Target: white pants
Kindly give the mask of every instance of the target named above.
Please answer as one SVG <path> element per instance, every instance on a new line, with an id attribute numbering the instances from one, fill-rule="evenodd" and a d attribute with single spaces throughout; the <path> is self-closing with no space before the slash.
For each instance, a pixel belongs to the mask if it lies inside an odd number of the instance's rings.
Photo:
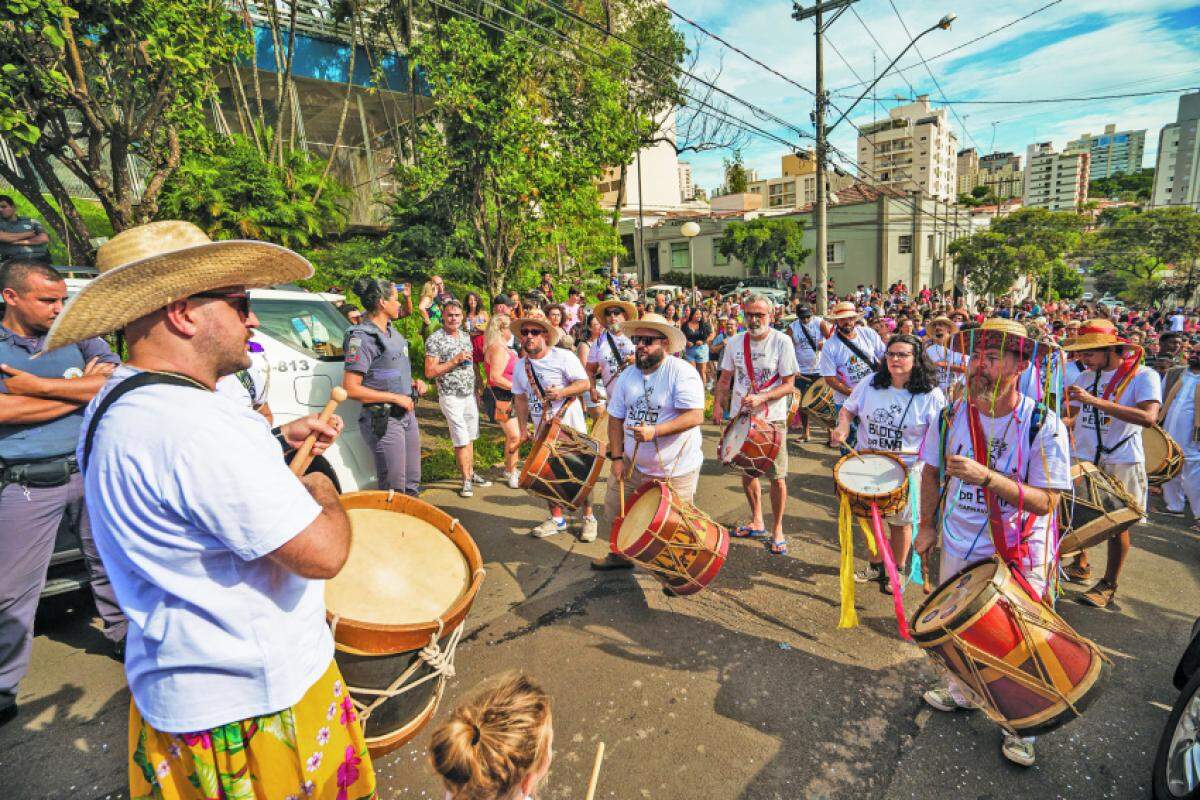
<path id="1" fill-rule="evenodd" d="M 479 434 L 479 415 L 478 402 L 474 395 L 460 396 L 441 394 L 439 398 L 439 406 L 447 421 L 452 445 L 457 448 L 466 446 L 478 438 Z"/>
<path id="2" fill-rule="evenodd" d="M 1180 474 L 1163 485 L 1164 500 L 1168 511 L 1183 513 L 1190 506 L 1193 517 L 1200 519 L 1200 460 L 1185 460 Z"/>

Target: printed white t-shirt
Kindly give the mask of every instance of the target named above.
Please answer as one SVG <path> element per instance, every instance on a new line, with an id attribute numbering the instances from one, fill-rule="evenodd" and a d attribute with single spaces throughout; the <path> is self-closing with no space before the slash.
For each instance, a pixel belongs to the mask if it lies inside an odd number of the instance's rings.
<path id="1" fill-rule="evenodd" d="M 1098 414 L 1095 406 L 1084 404 L 1081 408 L 1073 429 L 1077 455 L 1080 460 L 1093 460 L 1097 450 L 1097 415 L 1099 420 L 1102 443 L 1105 449 L 1102 457 L 1105 462 L 1115 464 L 1145 463 L 1141 426 L 1119 420 L 1107 414 Z M 1161 378 L 1150 368 L 1140 365 L 1119 398 L 1108 397 L 1124 406 L 1135 406 L 1144 401 L 1162 401 Z M 1079 375 L 1072 384 L 1100 397 L 1112 379 L 1117 370 L 1102 371 L 1097 388 L 1095 373 L 1089 369 Z M 1107 448 L 1115 448 L 1110 453 Z"/>
<path id="2" fill-rule="evenodd" d="M 821 321 L 814 317 L 804 326 L 799 319 L 793 321 L 789 327 L 789 334 L 793 341 L 799 374 L 808 375 L 815 374 L 818 370 L 819 355 L 822 342 L 825 338 L 821 330 Z M 809 336 L 816 348 L 809 344 Z M 808 337 L 805 336 L 805 329 L 808 333 Z"/>
<path id="3" fill-rule="evenodd" d="M 698 409 L 703 410 L 705 406 L 705 390 L 697 370 L 679 357 L 668 355 L 654 372 L 648 375 L 635 367 L 628 368 L 619 376 L 610 389 L 608 412 L 611 417 L 624 421 L 624 452 L 628 457 L 634 453 L 635 444 L 632 427 L 664 423 L 676 418 L 684 411 Z M 656 437 L 652 442 L 637 444 L 636 467 L 644 474 L 664 478 L 682 475 L 699 469 L 703 461 L 701 428 L 695 427 L 681 433 Z"/>
<path id="4" fill-rule="evenodd" d="M 1065 425 L 1053 411 L 1046 412 L 1031 445 L 1030 432 L 1035 401 L 1022 395 L 1014 412 L 996 419 L 980 413 L 983 436 L 988 443 L 990 467 L 998 473 L 1036 488 L 1069 491 L 1071 487 L 1069 442 Z M 946 488 L 941 525 L 942 547 L 955 558 L 975 561 L 990 557 L 995 551 L 991 537 L 985 490 L 952 477 Z M 1048 515 L 1036 518 L 1027 542 L 1029 557 L 1022 570 L 1030 574 L 1038 573 L 1046 560 L 1046 541 L 1050 519 Z M 946 453 L 974 458 L 969 426 L 969 416 L 965 407 L 952 418 L 947 435 Z M 1010 546 L 1014 546 L 1029 513 L 998 498 L 1004 533 Z M 923 463 L 941 469 L 939 426 L 933 425 L 927 429 L 920 453 Z"/>
<path id="5" fill-rule="evenodd" d="M 798 371 L 794 347 L 786 334 L 774 329 L 768 329 L 766 337 L 762 341 L 749 340 L 752 365 L 755 372 L 755 381 L 760 391 L 767 391 L 780 385 L 778 379 L 769 386 L 764 385 L 778 375 L 780 379 L 796 375 Z M 730 414 L 735 417 L 740 411 L 742 400 L 752 389 L 745 362 L 745 340 L 749 333 L 740 333 L 728 339 L 723 350 L 720 370 L 733 372 L 732 395 Z M 779 422 L 787 419 L 789 398 L 785 395 L 769 402 L 766 415 L 768 421 Z"/>
<path id="6" fill-rule="evenodd" d="M 631 340 L 625 334 L 611 334 L 605 330 L 592 344 L 588 352 L 587 364 L 598 364 L 601 378 L 601 387 L 607 389 L 621 369 L 627 357 L 634 354 L 635 349 Z M 609 341 L 610 334 L 620 356 L 614 354 L 612 346 Z"/>
<path id="7" fill-rule="evenodd" d="M 859 419 L 856 443 L 858 449 L 872 449 L 896 452 L 907 451 L 915 454 L 901 457 L 910 469 L 917 461 L 917 452 L 922 445 L 928 427 L 937 425 L 938 416 L 945 405 L 945 396 L 938 387 L 927 393 L 913 394 L 906 389 L 875 389 L 869 379 L 859 383 L 842 407 Z"/>
<path id="8" fill-rule="evenodd" d="M 527 356 L 520 358 L 514 366 L 512 381 L 512 391 L 514 395 L 525 395 L 528 401 L 530 416 L 535 429 L 540 426 L 543 414 L 543 405 L 536 386 L 531 387 L 527 376 L 526 363 L 530 364 L 543 390 L 562 388 L 578 380 L 587 380 L 588 376 L 575 352 L 558 347 L 550 347 L 541 358 L 531 359 Z M 580 397 L 572 400 L 563 417 L 564 424 L 580 432 L 587 431 Z M 555 414 L 569 398 L 565 398 L 551 404 L 550 413 Z"/>
<path id="9" fill-rule="evenodd" d="M 1168 409 L 1162 424 L 1163 428 L 1180 446 L 1186 461 L 1200 460 L 1200 444 L 1193 440 L 1194 426 L 1198 409 L 1195 406 L 1195 393 L 1197 384 L 1200 380 L 1200 375 L 1185 368 L 1180 377 L 1180 385 L 1173 401 Z"/>
<path id="10" fill-rule="evenodd" d="M 968 359 L 964 354 L 955 351 L 944 345 L 936 343 L 931 343 L 926 346 L 925 351 L 929 359 L 934 363 L 937 370 L 939 386 L 943 392 L 947 392 L 954 379 L 961 377 L 963 373 L 952 371 L 951 366 L 966 366 Z"/>
<path id="11" fill-rule="evenodd" d="M 855 355 L 842 341 L 836 330 L 828 339 L 822 348 L 819 364 L 819 371 L 822 376 L 839 378 L 853 389 L 858 383 L 872 374 L 876 369 Z M 866 326 L 857 326 L 855 337 L 850 341 L 866 355 L 880 362 L 884 359 L 886 346 L 877 333 Z M 835 402 L 839 404 L 844 403 L 847 396 L 835 391 Z"/>
<path id="12" fill-rule="evenodd" d="M 265 557 L 310 526 L 322 509 L 283 461 L 281 449 L 260 414 L 222 394 L 188 386 L 154 385 L 134 389 L 111 406 L 97 427 L 90 463 L 84 466 L 82 436 L 78 449 L 92 533 L 121 607 L 130 621 L 124 670 L 140 713 L 155 730 L 172 733 L 197 731 L 294 706 L 328 667 L 333 657 L 333 643 L 325 618 L 324 582 L 301 577 Z M 85 410 L 85 431 L 100 400 L 138 370 L 121 365 Z"/>

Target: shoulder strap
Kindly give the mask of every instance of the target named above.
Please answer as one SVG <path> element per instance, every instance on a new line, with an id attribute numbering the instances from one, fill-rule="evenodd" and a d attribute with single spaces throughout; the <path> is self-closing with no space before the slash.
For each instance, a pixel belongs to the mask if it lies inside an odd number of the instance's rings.
<path id="1" fill-rule="evenodd" d="M 528 381 L 537 393 L 539 400 L 544 403 L 545 399 L 545 391 L 536 372 L 532 367 L 530 358 L 527 355 L 524 359 L 525 363 L 524 365 Z"/>
<path id="2" fill-rule="evenodd" d="M 83 457 L 80 468 L 83 472 L 89 463 L 94 437 L 100 420 L 107 411 L 116 401 L 129 392 L 145 386 L 163 384 L 189 387 L 203 390 L 205 387 L 190 378 L 176 373 L 145 371 L 137 374 L 123 381 L 112 389 L 98 404 L 92 415 L 85 435 Z"/>
<path id="3" fill-rule="evenodd" d="M 856 356 L 865 363 L 869 365 L 873 371 L 878 369 L 878 362 L 874 359 L 868 356 L 838 329 L 837 335 L 841 342 Z"/>
<path id="4" fill-rule="evenodd" d="M 816 353 L 819 349 L 813 337 L 804 324 L 798 320 L 797 320 L 796 324 L 807 341 L 808 345 Z"/>

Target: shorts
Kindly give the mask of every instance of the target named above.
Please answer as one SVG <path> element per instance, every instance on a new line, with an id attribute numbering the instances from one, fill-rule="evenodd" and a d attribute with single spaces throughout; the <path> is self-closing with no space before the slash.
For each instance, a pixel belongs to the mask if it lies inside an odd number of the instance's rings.
<path id="1" fill-rule="evenodd" d="M 479 437 L 479 424 L 478 405 L 476 399 L 473 395 L 461 396 L 439 395 L 439 406 L 448 423 L 450 438 L 453 446 L 457 448 L 466 446 Z"/>
<path id="2" fill-rule="evenodd" d="M 789 470 L 789 463 L 787 437 L 787 424 L 786 420 L 769 420 L 771 424 L 781 433 L 781 445 L 778 453 L 770 468 L 762 477 L 768 480 L 782 480 L 786 478 Z"/>
<path id="3" fill-rule="evenodd" d="M 1120 483 L 1134 500 L 1141 505 L 1143 511 L 1148 508 L 1148 481 L 1144 463 L 1119 464 L 1107 463 L 1102 456 L 1097 466 Z M 1138 524 L 1147 520 L 1144 514 Z"/>
<path id="4" fill-rule="evenodd" d="M 795 390 L 803 395 L 814 383 L 822 377 L 819 373 L 800 373 L 796 375 L 794 386 Z"/>
<path id="5" fill-rule="evenodd" d="M 707 363 L 709 359 L 709 348 L 707 344 L 688 345 L 684 352 L 684 360 L 693 363 Z"/>

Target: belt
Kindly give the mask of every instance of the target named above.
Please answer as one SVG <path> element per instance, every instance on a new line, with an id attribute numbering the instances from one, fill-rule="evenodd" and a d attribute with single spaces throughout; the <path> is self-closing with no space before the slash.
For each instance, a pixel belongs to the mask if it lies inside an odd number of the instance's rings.
<path id="1" fill-rule="evenodd" d="M 75 454 L 4 465 L 0 470 L 0 485 L 16 484 L 39 488 L 57 487 L 67 483 L 72 475 L 79 472 Z"/>
<path id="2" fill-rule="evenodd" d="M 389 416 L 396 419 L 402 419 L 409 413 L 397 404 L 387 403 L 376 403 L 374 404 L 365 404 L 363 408 L 370 411 L 374 411 L 382 408 L 386 408 Z"/>

